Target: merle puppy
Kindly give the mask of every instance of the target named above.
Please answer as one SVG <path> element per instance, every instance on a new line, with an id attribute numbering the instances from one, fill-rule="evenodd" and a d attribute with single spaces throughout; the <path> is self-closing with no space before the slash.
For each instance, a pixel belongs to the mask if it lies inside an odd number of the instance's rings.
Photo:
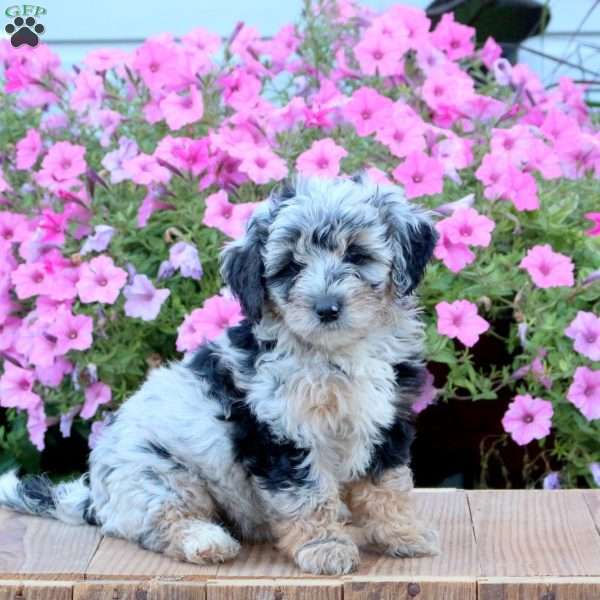
<path id="1" fill-rule="evenodd" d="M 227 246 L 222 255 L 222 276 L 245 310 L 246 320 L 179 363 L 153 370 L 144 385 L 120 408 L 91 453 L 89 474 L 77 481 L 52 486 L 45 478 L 31 477 L 20 481 L 13 472 L 0 477 L 0 503 L 19 511 L 54 517 L 69 523 L 99 524 L 103 533 L 134 541 L 147 549 L 197 564 L 233 559 L 240 549 L 239 540 L 273 540 L 302 570 L 317 574 L 344 574 L 358 568 L 360 545 L 368 545 L 392 556 L 407 557 L 437 553 L 437 533 L 414 518 L 408 453 L 414 435 L 409 408 L 422 384 L 423 331 L 413 293 L 433 251 L 437 236 L 427 213 L 405 200 L 400 188 L 379 187 L 360 178 L 329 180 L 300 178 L 272 195 L 254 214 L 244 238 Z"/>

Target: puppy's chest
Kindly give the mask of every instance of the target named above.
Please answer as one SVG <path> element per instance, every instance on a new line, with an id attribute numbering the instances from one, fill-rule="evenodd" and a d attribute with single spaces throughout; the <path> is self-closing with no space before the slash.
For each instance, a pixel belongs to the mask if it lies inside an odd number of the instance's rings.
<path id="1" fill-rule="evenodd" d="M 390 425 L 396 414 L 394 373 L 390 365 L 375 359 L 365 359 L 363 364 L 348 368 L 332 365 L 312 365 L 293 373 L 281 391 L 287 416 L 283 421 L 286 433 L 301 445 L 310 449 L 316 470 L 323 469 L 334 474 L 338 480 L 348 480 L 360 475 L 368 466 L 374 445 L 379 441 L 382 429 Z"/>

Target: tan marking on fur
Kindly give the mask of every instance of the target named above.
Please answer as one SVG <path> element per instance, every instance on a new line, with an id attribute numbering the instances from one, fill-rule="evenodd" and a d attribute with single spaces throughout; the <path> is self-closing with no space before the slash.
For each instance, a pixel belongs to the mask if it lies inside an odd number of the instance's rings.
<path id="1" fill-rule="evenodd" d="M 348 505 L 352 513 L 354 527 L 350 532 L 358 545 L 372 544 L 386 553 L 396 556 L 416 556 L 439 553 L 436 532 L 428 528 L 416 518 L 413 506 L 414 495 L 410 492 L 413 488 L 412 476 L 409 467 L 401 467 L 386 474 L 376 482 L 372 480 L 362 480 L 352 484 L 349 488 Z"/>
<path id="2" fill-rule="evenodd" d="M 273 527 L 279 549 L 293 559 L 302 570 L 316 574 L 323 574 L 338 575 L 348 573 L 355 570 L 359 563 L 359 555 L 357 546 L 345 530 L 343 524 L 338 521 L 341 506 L 339 500 L 332 500 L 308 515 L 288 520 L 276 522 Z"/>

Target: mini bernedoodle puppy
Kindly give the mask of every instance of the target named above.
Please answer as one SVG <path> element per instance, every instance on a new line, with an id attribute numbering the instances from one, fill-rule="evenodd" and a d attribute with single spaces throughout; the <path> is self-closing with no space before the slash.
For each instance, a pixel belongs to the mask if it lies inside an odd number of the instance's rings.
<path id="1" fill-rule="evenodd" d="M 91 453 L 89 474 L 77 481 L 52 486 L 44 477 L 17 478 L 13 471 L 0 478 L 0 503 L 18 511 L 57 518 L 65 522 L 99 524 L 104 534 L 138 542 L 142 547 L 200 565 L 232 559 L 240 551 L 240 541 L 272 541 L 304 571 L 317 574 L 345 574 L 358 568 L 360 544 L 399 558 L 438 553 L 437 533 L 414 517 L 409 451 L 414 432 L 409 410 L 423 383 L 423 329 L 413 293 L 423 274 L 437 238 L 429 213 L 406 201 L 400 188 L 377 186 L 363 178 L 328 180 L 301 178 L 277 191 L 256 210 L 244 238 L 227 245 L 222 256 L 222 276 L 243 307 L 247 319 L 181 362 L 153 370 L 144 385 L 118 411 Z"/>

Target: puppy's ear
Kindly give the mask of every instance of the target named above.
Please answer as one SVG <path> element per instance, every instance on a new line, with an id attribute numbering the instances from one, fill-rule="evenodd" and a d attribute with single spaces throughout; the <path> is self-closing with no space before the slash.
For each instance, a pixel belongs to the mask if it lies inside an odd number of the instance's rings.
<path id="1" fill-rule="evenodd" d="M 261 319 L 263 306 L 266 300 L 266 288 L 264 278 L 264 266 L 262 254 L 267 235 L 266 224 L 263 216 L 255 213 L 250 222 L 245 236 L 227 245 L 221 255 L 221 276 L 232 292 L 239 300 L 246 317 L 253 322 L 257 322 Z"/>
<path id="2" fill-rule="evenodd" d="M 427 264 L 431 258 L 439 236 L 436 230 L 430 214 L 423 209 L 405 200 L 402 191 L 384 192 L 377 200 L 393 249 L 392 278 L 398 294 L 402 296 L 412 293 L 423 278 Z"/>

